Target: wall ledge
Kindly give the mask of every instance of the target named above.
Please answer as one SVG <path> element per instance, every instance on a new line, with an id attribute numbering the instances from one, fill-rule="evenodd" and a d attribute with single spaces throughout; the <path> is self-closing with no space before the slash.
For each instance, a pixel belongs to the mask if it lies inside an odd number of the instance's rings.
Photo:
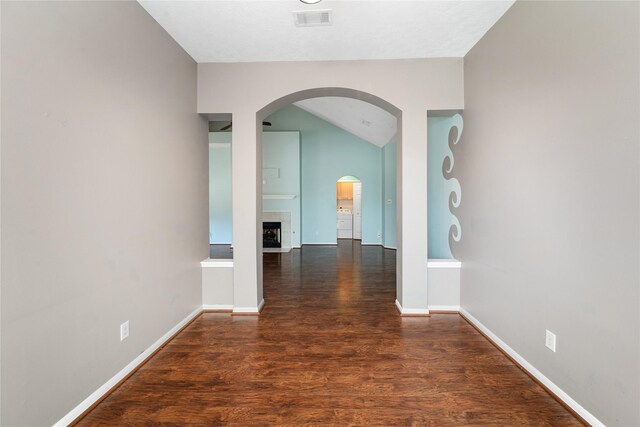
<path id="1" fill-rule="evenodd" d="M 429 259 L 427 262 L 427 267 L 430 268 L 457 268 L 457 269 L 461 268 L 461 261 L 453 259 Z"/>
<path id="2" fill-rule="evenodd" d="M 209 258 L 202 261 L 201 262 L 201 267 L 206 268 L 228 268 L 233 267 L 233 260 L 229 259 L 213 259 Z"/>
<path id="3" fill-rule="evenodd" d="M 431 259 L 427 261 L 427 268 L 461 268 L 463 263 L 455 259 Z M 208 258 L 200 262 L 200 267 L 233 267 L 233 259 L 213 258 Z M 304 243 L 308 245 L 328 245 L 335 246 L 335 243 Z M 378 245 L 380 244 L 374 243 L 373 245 Z"/>
<path id="4" fill-rule="evenodd" d="M 457 260 L 453 259 L 431 259 L 427 261 L 427 268 L 444 268 L 457 269 L 461 268 L 461 262 Z M 200 262 L 202 268 L 226 268 L 233 267 L 233 259 L 214 259 L 208 258 Z M 314 244 L 317 245 L 330 245 L 328 244 Z"/>

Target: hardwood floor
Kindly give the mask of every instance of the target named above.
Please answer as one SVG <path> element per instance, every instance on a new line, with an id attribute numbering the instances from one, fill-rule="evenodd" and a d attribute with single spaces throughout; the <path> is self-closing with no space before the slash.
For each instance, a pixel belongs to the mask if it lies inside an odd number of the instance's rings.
<path id="1" fill-rule="evenodd" d="M 209 247 L 210 247 L 209 256 L 212 259 L 233 259 L 233 252 L 230 245 L 210 244 Z"/>
<path id="2" fill-rule="evenodd" d="M 565 426 L 582 424 L 460 317 L 455 314 L 434 315 L 429 318 L 400 317 L 395 308 L 395 252 L 377 247 L 362 247 L 356 242 L 342 241 L 338 247 L 306 247 L 286 254 L 264 254 L 264 291 L 267 304 L 259 317 L 206 313 L 198 318 L 81 421 L 80 425 L 188 424 L 209 425 L 431 425 L 489 425 L 493 426 L 540 425 Z"/>

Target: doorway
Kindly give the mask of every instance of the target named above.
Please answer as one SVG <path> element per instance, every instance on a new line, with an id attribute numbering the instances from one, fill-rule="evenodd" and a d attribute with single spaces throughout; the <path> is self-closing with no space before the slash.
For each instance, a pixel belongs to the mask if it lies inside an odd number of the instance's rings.
<path id="1" fill-rule="evenodd" d="M 350 175 L 345 175 L 336 182 L 336 221 L 337 239 L 347 239 L 362 240 L 362 183 L 357 177 Z"/>

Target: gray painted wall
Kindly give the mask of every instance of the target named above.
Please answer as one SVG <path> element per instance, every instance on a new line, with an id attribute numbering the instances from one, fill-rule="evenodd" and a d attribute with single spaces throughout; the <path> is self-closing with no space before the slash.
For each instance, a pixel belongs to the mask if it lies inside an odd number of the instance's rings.
<path id="1" fill-rule="evenodd" d="M 196 115 L 196 64 L 136 2 L 2 2 L 2 42 L 1 277 L 2 425 L 52 425 L 202 303 L 200 261 L 207 257 L 207 124 Z M 119 324 L 129 319 L 131 337 L 120 343 Z"/>
<path id="2" fill-rule="evenodd" d="M 397 249 L 396 218 L 397 203 L 396 196 L 397 172 L 397 146 L 396 137 L 394 136 L 393 141 L 386 144 L 382 149 L 382 172 L 383 188 L 382 207 L 383 229 L 383 245 L 390 248 Z M 390 204 L 386 204 L 388 200 L 392 200 Z"/>
<path id="3" fill-rule="evenodd" d="M 640 4 L 603 2 L 518 2 L 510 9 L 465 58 L 465 129 L 461 143 L 456 146 L 456 169 L 465 194 L 459 211 L 464 232 L 461 244 L 454 244 L 454 256 L 462 261 L 461 305 L 606 425 L 640 425 L 640 394 L 639 193 L 639 106 Z M 545 348 L 545 328 L 557 334 L 557 353 Z"/>

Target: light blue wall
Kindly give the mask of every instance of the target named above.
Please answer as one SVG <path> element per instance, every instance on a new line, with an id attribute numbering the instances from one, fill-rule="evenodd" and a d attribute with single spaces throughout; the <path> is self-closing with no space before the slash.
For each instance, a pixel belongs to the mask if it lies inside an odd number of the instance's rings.
<path id="1" fill-rule="evenodd" d="M 291 212 L 292 246 L 299 247 L 301 243 L 301 223 L 300 174 L 300 132 L 272 132 L 268 131 L 263 133 L 262 139 L 263 147 L 263 195 L 273 194 L 278 195 L 294 195 L 295 199 L 287 200 L 263 200 L 263 211 L 283 212 L 287 211 Z"/>
<path id="2" fill-rule="evenodd" d="M 215 132 L 217 133 L 209 133 L 209 210 L 210 235 L 209 238 L 210 244 L 230 244 L 232 241 L 232 198 L 231 165 L 231 132 L 223 133 Z"/>
<path id="3" fill-rule="evenodd" d="M 294 106 L 288 106 L 277 112 L 267 119 L 274 125 L 269 130 L 300 130 L 301 146 L 301 161 L 302 243 L 336 243 L 336 182 L 341 176 L 354 175 L 362 181 L 362 243 L 381 243 L 378 233 L 382 234 L 382 149 L 367 142 L 317 117 Z"/>
<path id="4" fill-rule="evenodd" d="M 448 117 L 428 117 L 428 124 L 428 253 L 430 259 L 453 259 L 449 243 L 449 229 L 457 224 L 457 220 L 449 208 L 449 198 L 452 191 L 460 195 L 460 188 L 457 180 L 449 176 L 448 180 L 443 174 L 443 164 L 447 156 L 453 157 L 448 143 L 451 126 L 457 126 L 462 130 L 462 119 L 460 115 Z M 394 142 L 386 145 L 383 149 L 383 171 L 384 185 L 383 201 L 391 200 L 391 204 L 385 204 L 383 210 L 384 232 L 384 245 L 388 247 L 396 247 L 396 148 L 396 143 Z M 459 230 L 454 228 L 454 235 Z"/>
<path id="5" fill-rule="evenodd" d="M 354 175 L 363 181 L 363 243 L 381 243 L 388 247 L 396 247 L 396 142 L 391 142 L 381 149 L 294 106 L 288 106 L 268 118 L 274 124 L 263 135 L 263 168 L 280 168 L 281 179 L 273 180 L 265 178 L 264 194 L 295 194 L 294 200 L 263 200 L 264 211 L 292 211 L 292 246 L 298 246 L 302 243 L 336 243 L 335 184 L 341 176 Z M 462 119 L 460 115 L 449 117 L 428 117 L 428 254 L 431 259 L 451 259 L 452 255 L 449 245 L 450 230 L 454 239 L 461 234 L 458 220 L 448 207 L 451 193 L 457 205 L 460 201 L 461 192 L 459 182 L 448 173 L 448 180 L 443 174 L 443 164 L 447 157 L 453 158 L 449 144 L 449 133 L 453 125 L 462 131 Z M 210 243 L 230 243 L 232 236 L 231 209 L 231 149 L 227 148 L 210 148 Z M 210 133 L 210 142 L 231 142 L 231 133 Z M 292 130 L 297 132 L 275 132 Z"/>
<path id="6" fill-rule="evenodd" d="M 451 211 L 449 205 L 449 200 L 453 192 L 453 200 L 456 206 L 460 203 L 461 192 L 460 185 L 457 179 L 451 176 L 453 164 L 453 156 L 449 143 L 449 136 L 451 128 L 455 126 L 462 132 L 462 117 L 458 114 L 451 117 L 428 117 L 428 124 L 428 253 L 429 259 L 453 259 L 449 239 L 450 229 L 454 239 L 459 239 L 461 231 L 459 222 L 456 217 Z M 443 173 L 445 166 L 447 170 L 447 178 Z M 454 141 L 458 140 L 460 135 Z"/>
<path id="7" fill-rule="evenodd" d="M 383 190 L 383 221 L 384 225 L 383 240 L 384 246 L 391 248 L 397 248 L 396 235 L 396 211 L 397 207 L 396 194 L 396 153 L 397 145 L 394 138 L 394 141 L 387 144 L 382 148 L 383 162 L 382 166 L 384 183 Z"/>
<path id="8" fill-rule="evenodd" d="M 263 200 L 263 211 L 290 211 L 292 216 L 292 243 L 293 247 L 300 246 L 300 165 L 299 132 L 264 132 L 263 137 L 263 168 L 278 170 L 278 178 L 268 177 L 269 171 L 265 175 L 264 194 L 281 194 L 296 195 L 293 200 Z M 232 193 L 231 170 L 231 132 L 210 132 L 209 137 L 209 196 L 210 244 L 232 244 Z"/>

